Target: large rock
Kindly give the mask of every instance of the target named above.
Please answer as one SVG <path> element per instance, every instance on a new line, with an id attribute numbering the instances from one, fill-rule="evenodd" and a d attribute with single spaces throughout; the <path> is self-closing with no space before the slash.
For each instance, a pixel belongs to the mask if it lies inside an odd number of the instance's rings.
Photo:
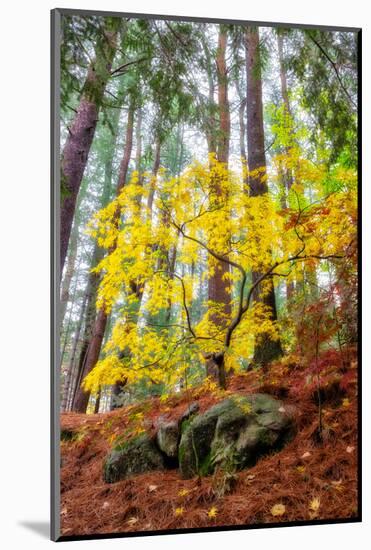
<path id="1" fill-rule="evenodd" d="M 165 468 L 164 461 L 164 457 L 157 447 L 154 442 L 146 433 L 137 437 L 131 439 L 124 443 L 114 448 L 107 457 L 104 464 L 103 473 L 104 480 L 108 483 L 113 483 L 130 476 L 134 474 L 144 473 L 153 470 L 162 470 Z"/>
<path id="2" fill-rule="evenodd" d="M 206 475 L 212 473 L 216 466 L 221 466 L 230 470 L 237 470 L 253 465 L 262 454 L 279 449 L 293 436 L 294 430 L 291 411 L 286 410 L 283 403 L 269 395 L 263 394 L 252 394 L 245 397 L 237 395 L 229 398 L 214 406 L 203 414 L 190 419 L 182 424 L 182 434 L 178 451 L 180 472 L 183 478 L 190 478 L 196 475 Z"/>
<path id="3" fill-rule="evenodd" d="M 196 414 L 199 410 L 199 404 L 196 402 L 192 402 L 186 409 L 181 416 L 180 420 L 180 424 L 181 423 L 185 420 L 189 419 L 192 415 Z"/>
<path id="4" fill-rule="evenodd" d="M 176 421 L 170 421 L 166 422 L 160 423 L 157 431 L 156 438 L 157 445 L 162 452 L 169 458 L 176 458 L 178 453 L 178 445 L 180 432 L 179 427 L 179 423 Z"/>
<path id="5" fill-rule="evenodd" d="M 168 420 L 165 418 L 160 416 L 156 423 L 157 430 L 156 435 L 156 443 L 160 450 L 170 459 L 177 459 L 180 436 L 182 423 L 188 420 L 198 412 L 199 406 L 197 402 L 192 402 L 177 420 Z"/>

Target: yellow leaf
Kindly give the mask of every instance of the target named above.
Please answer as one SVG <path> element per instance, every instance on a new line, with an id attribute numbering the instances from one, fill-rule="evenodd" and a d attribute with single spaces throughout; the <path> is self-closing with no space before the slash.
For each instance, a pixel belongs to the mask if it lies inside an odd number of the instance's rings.
<path id="1" fill-rule="evenodd" d="M 306 466 L 297 466 L 296 469 L 299 473 L 304 473 L 306 468 L 304 467 Z"/>
<path id="2" fill-rule="evenodd" d="M 217 508 L 213 506 L 208 512 L 208 514 L 207 514 L 209 518 L 214 518 L 216 517 L 218 512 Z"/>
<path id="3" fill-rule="evenodd" d="M 320 499 L 317 497 L 316 497 L 310 502 L 309 507 L 309 509 L 315 512 L 317 512 L 320 506 Z"/>
<path id="4" fill-rule="evenodd" d="M 334 488 L 336 490 L 340 492 L 344 491 L 343 490 L 342 484 L 342 480 L 341 479 L 337 481 L 332 481 L 331 484 Z"/>
<path id="5" fill-rule="evenodd" d="M 344 398 L 342 402 L 342 406 L 346 408 L 350 406 L 350 400 L 348 398 Z"/>
<path id="6" fill-rule="evenodd" d="M 341 479 L 339 480 L 335 480 L 331 481 L 331 484 L 334 486 L 338 486 L 342 484 L 342 480 Z"/>
<path id="7" fill-rule="evenodd" d="M 178 493 L 179 496 L 187 496 L 185 495 L 189 494 L 189 490 L 185 489 L 181 489 Z"/>
<path id="8" fill-rule="evenodd" d="M 184 511 L 184 508 L 183 507 L 179 507 L 175 509 L 174 514 L 175 516 L 179 516 L 183 515 Z"/>
<path id="9" fill-rule="evenodd" d="M 285 514 L 286 508 L 284 504 L 280 503 L 276 504 L 271 508 L 271 514 L 274 516 L 281 516 Z"/>

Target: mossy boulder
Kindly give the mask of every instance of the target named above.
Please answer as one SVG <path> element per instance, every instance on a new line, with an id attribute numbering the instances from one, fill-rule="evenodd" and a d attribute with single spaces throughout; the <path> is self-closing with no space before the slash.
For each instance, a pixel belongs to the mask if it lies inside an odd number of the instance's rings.
<path id="1" fill-rule="evenodd" d="M 178 454 L 180 472 L 183 478 L 189 478 L 193 477 L 199 473 L 206 476 L 209 472 L 210 466 L 210 450 L 218 417 L 217 413 L 211 410 L 210 414 L 206 413 L 202 415 L 198 415 L 182 423 L 182 432 Z"/>
<path id="2" fill-rule="evenodd" d="M 181 476 L 186 479 L 199 475 L 204 476 L 211 474 L 218 466 L 229 472 L 251 466 L 265 453 L 277 451 L 294 435 L 293 410 L 285 406 L 281 401 L 267 394 L 252 394 L 248 396 L 233 395 L 214 406 L 202 414 L 197 414 L 196 407 L 178 420 L 172 421 L 161 418 L 157 426 L 156 438 L 152 439 L 148 434 L 143 434 L 117 445 L 110 453 L 104 463 L 103 476 L 106 483 L 113 483 L 135 474 L 179 466 Z"/>
<path id="3" fill-rule="evenodd" d="M 213 472 L 216 466 L 221 466 L 230 470 L 237 470 L 253 465 L 262 454 L 280 449 L 294 435 L 294 427 L 292 417 L 292 411 L 287 411 L 282 402 L 267 394 L 252 394 L 245 397 L 238 395 L 232 396 L 211 408 L 203 414 L 198 415 L 182 426 L 182 434 L 178 452 L 180 472 L 183 478 L 190 478 L 196 475 L 207 475 Z"/>
<path id="4" fill-rule="evenodd" d="M 105 461 L 103 469 L 103 476 L 106 483 L 113 483 L 135 474 L 143 473 L 154 470 L 163 470 L 165 467 L 163 455 L 157 447 L 154 441 L 146 434 L 142 434 L 127 441 L 119 445 L 112 450 Z"/>
<path id="5" fill-rule="evenodd" d="M 176 421 L 169 421 L 167 422 L 163 422 L 159 424 L 156 436 L 156 442 L 158 447 L 167 457 L 172 458 L 176 458 L 178 453 L 178 445 L 180 433 L 179 427 L 179 423 Z"/>
<path id="6" fill-rule="evenodd" d="M 180 423 L 181 423 L 186 420 L 187 420 L 192 416 L 196 414 L 199 410 L 199 404 L 196 402 L 192 402 L 186 409 L 183 413 L 180 419 Z"/>

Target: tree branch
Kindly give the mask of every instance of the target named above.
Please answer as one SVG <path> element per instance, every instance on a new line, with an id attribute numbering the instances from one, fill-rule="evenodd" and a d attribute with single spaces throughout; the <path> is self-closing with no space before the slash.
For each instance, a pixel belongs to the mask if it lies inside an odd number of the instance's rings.
<path id="1" fill-rule="evenodd" d="M 148 59 L 149 58 L 144 57 L 136 60 L 131 61 L 123 64 L 115 69 L 116 70 L 111 71 L 111 76 L 121 76 L 126 68 L 136 63 L 139 63 L 144 61 Z"/>
<path id="2" fill-rule="evenodd" d="M 318 41 L 313 37 L 311 33 L 308 33 L 309 36 L 313 43 L 318 47 L 321 52 L 330 63 L 332 66 L 335 72 L 337 78 L 340 84 L 341 88 L 343 92 L 354 107 L 357 109 L 357 106 L 348 92 L 344 85 L 342 81 L 335 63 L 334 62 L 329 56 L 327 53 Z"/>
<path id="3" fill-rule="evenodd" d="M 243 267 L 232 260 L 229 259 L 224 256 L 217 253 L 211 249 L 203 242 L 196 238 L 186 234 L 184 231 L 183 224 L 180 227 L 173 219 L 171 222 L 176 229 L 182 234 L 184 238 L 192 241 L 197 243 L 209 253 L 213 257 L 219 261 L 227 264 L 234 267 L 240 271 L 242 275 L 247 275 Z"/>
<path id="4" fill-rule="evenodd" d="M 185 310 L 186 314 L 188 330 L 194 338 L 198 338 L 197 337 L 191 325 L 190 315 L 186 302 L 186 292 L 184 282 L 181 276 L 180 276 L 174 272 L 172 272 L 171 271 L 171 275 L 180 281 L 182 286 L 183 302 L 183 306 Z M 169 274 L 170 272 L 167 270 L 160 270 L 153 272 L 156 273 L 164 273 Z"/>

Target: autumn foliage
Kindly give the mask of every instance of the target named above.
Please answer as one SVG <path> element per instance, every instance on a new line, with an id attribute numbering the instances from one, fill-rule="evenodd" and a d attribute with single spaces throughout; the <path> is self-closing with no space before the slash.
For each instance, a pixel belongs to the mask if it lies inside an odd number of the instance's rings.
<path id="1" fill-rule="evenodd" d="M 329 173 L 296 155 L 298 151 L 292 150 L 290 156 L 278 159 L 295 169 L 297 181 L 290 189 L 288 208 L 281 209 L 270 195 L 251 197 L 240 177 L 211 156 L 207 165 L 196 163 L 188 167 L 180 177 L 169 178 L 164 170 L 160 174 L 154 208 L 155 221 L 143 204 L 147 203 L 146 188 L 135 173 L 117 198 L 94 216 L 90 226 L 91 233 L 108 253 L 95 269 L 102 277 L 98 295 L 98 306 L 110 312 L 124 291 L 119 318 L 105 347 L 105 355 L 85 380 L 85 387 L 95 393 L 101 386 L 123 381 L 128 383 L 146 379 L 155 384 L 164 383 L 170 392 L 184 377 L 190 385 L 199 381 L 201 366 L 210 354 L 223 354 L 227 371 L 231 369 L 237 372 L 250 360 L 254 344 L 262 333 L 277 339 L 284 328 L 272 320 L 264 302 L 252 300 L 254 286 L 247 275 L 254 270 L 264 273 L 259 286 L 263 296 L 266 281 L 282 278 L 299 286 L 307 270 L 318 270 L 326 277 L 331 264 L 339 271 L 353 268 L 356 236 L 356 205 L 355 172 L 342 169 Z M 229 267 L 224 284 L 229 285 L 232 315 L 227 319 L 220 309 L 220 304 L 205 300 L 200 306 L 202 314 L 196 322 L 192 321 L 190 312 L 199 290 L 199 283 L 192 274 L 191 269 L 202 255 L 207 256 L 209 269 L 201 274 L 201 281 L 225 262 Z M 139 299 L 136 290 L 140 286 L 145 297 L 141 315 L 159 322 L 138 323 Z M 316 201 L 309 202 L 302 190 L 309 181 L 316 194 Z M 304 344 L 299 328 L 289 344 L 291 350 Z M 168 253 L 173 247 L 177 248 L 178 268 L 169 266 Z M 332 335 L 328 321 L 321 324 L 321 341 L 328 340 Z M 325 192 L 323 183 L 329 177 L 337 192 Z M 171 322 L 161 322 L 170 303 L 173 309 Z M 306 320 L 310 319 L 316 306 L 306 308 Z M 188 377 L 189 364 L 201 365 Z M 213 192 L 212 182 L 218 180 L 218 192 Z M 332 307 L 336 307 L 335 288 L 332 293 Z"/>

